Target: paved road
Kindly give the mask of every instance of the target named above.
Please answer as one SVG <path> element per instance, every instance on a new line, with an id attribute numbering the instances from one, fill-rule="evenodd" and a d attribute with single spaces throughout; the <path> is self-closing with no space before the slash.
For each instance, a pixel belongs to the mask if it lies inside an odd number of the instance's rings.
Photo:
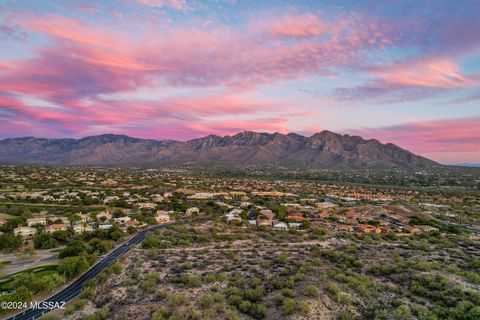
<path id="1" fill-rule="evenodd" d="M 138 244 L 144 240 L 147 232 L 157 230 L 166 227 L 167 224 L 152 227 L 138 232 L 137 234 L 127 241 L 113 250 L 106 256 L 94 265 L 85 273 L 69 285 L 52 296 L 43 301 L 52 303 L 59 302 L 68 302 L 77 296 L 81 292 L 84 283 L 88 280 L 93 278 L 114 261 L 118 260 L 118 258 L 130 250 L 132 246 Z M 36 309 L 30 308 L 7 319 L 8 320 L 34 320 L 53 310 Z"/>

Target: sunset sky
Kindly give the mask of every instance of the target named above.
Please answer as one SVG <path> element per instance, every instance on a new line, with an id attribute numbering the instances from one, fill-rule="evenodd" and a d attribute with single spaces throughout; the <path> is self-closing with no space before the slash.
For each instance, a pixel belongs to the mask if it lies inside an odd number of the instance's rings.
<path id="1" fill-rule="evenodd" d="M 296 132 L 307 136 L 324 129 L 390 142 L 443 163 L 480 163 L 480 1 L 402 0 L 365 1 L 131 0 L 107 1 L 18 1 L 0 0 L 0 138 L 28 136 L 56 138 L 89 136 L 104 133 L 118 133 L 143 138 L 186 140 L 211 134 L 230 135 L 246 130 L 266 132 Z"/>

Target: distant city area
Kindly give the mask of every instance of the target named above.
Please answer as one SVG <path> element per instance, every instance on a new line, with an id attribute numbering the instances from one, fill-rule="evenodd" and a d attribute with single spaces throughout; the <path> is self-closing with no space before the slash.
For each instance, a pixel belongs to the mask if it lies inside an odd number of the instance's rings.
<path id="1" fill-rule="evenodd" d="M 12 166 L 1 166 L 0 171 L 0 263 L 0 288 L 2 301 L 41 300 L 49 296 L 70 301 L 66 309 L 55 310 L 45 315 L 46 319 L 104 319 L 108 318 L 165 319 L 177 314 L 183 319 L 200 319 L 203 312 L 213 319 L 273 318 L 292 316 L 308 318 L 328 313 L 330 318 L 353 319 L 357 317 L 387 319 L 392 313 L 405 320 L 410 314 L 425 319 L 477 312 L 479 300 L 480 212 L 480 171 L 473 169 L 455 167 L 438 171 L 348 171 L 324 170 L 298 171 L 285 168 L 264 169 L 255 166 L 238 169 L 193 168 L 183 167 L 158 169 Z M 22 310 L 1 310 L 5 318 Z M 78 277 L 88 270 L 87 277 Z"/>

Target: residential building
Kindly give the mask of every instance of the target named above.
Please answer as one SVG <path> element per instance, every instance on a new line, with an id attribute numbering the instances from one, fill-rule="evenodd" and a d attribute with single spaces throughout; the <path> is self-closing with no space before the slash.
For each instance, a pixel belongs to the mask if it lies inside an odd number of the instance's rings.
<path id="1" fill-rule="evenodd" d="M 123 216 L 125 217 L 121 217 L 113 218 L 113 220 L 115 223 L 124 224 L 128 221 L 129 221 L 132 219 L 128 216 Z"/>
<path id="2" fill-rule="evenodd" d="M 166 211 L 158 210 L 156 213 L 155 218 L 157 223 L 167 223 L 171 221 L 171 219 L 169 213 Z"/>
<path id="3" fill-rule="evenodd" d="M 98 221 L 110 221 L 112 219 L 112 215 L 107 211 L 103 211 L 99 213 L 98 213 L 96 217 Z"/>
<path id="4" fill-rule="evenodd" d="M 26 223 L 28 227 L 31 227 L 37 225 L 43 225 L 43 226 L 47 224 L 47 218 L 45 217 L 37 217 L 33 218 L 30 218 L 26 220 Z"/>
<path id="5" fill-rule="evenodd" d="M 92 226 L 81 223 L 79 224 L 74 224 L 72 228 L 75 233 L 92 232 L 94 230 Z"/>
<path id="6" fill-rule="evenodd" d="M 186 213 L 186 215 L 200 214 L 198 213 L 200 213 L 200 209 L 196 207 L 190 207 L 192 208 L 188 208 L 185 213 Z"/>
<path id="7" fill-rule="evenodd" d="M 14 235 L 17 236 L 19 235 L 25 243 L 26 242 L 33 240 L 34 235 L 37 233 L 37 229 L 29 227 L 18 227 L 13 230 Z"/>
<path id="8" fill-rule="evenodd" d="M 56 231 L 64 231 L 68 229 L 68 225 L 66 224 L 50 224 L 52 225 L 48 225 L 45 229 L 45 232 L 48 233 L 52 233 Z"/>
<path id="9" fill-rule="evenodd" d="M 272 225 L 273 229 L 278 230 L 288 230 L 288 225 L 284 222 L 278 221 L 274 221 Z"/>

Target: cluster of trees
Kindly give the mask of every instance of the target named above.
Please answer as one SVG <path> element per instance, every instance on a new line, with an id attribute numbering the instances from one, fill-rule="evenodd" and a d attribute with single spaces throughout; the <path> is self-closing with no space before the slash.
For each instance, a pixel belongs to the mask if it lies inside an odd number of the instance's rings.
<path id="1" fill-rule="evenodd" d="M 5 233 L 1 235 L 0 236 L 0 250 L 4 250 L 11 251 L 15 250 L 21 247 L 23 242 L 20 236 L 16 236 L 12 233 Z"/>
<path id="2" fill-rule="evenodd" d="M 90 265 L 89 258 L 85 255 L 81 255 L 79 256 L 70 256 L 63 259 L 58 267 L 58 272 L 64 276 L 68 279 L 70 279 L 83 272 L 87 271 Z"/>
<path id="3" fill-rule="evenodd" d="M 48 274 L 41 276 L 36 275 L 34 272 L 23 272 L 18 275 L 14 278 L 12 287 L 17 288 L 24 286 L 30 290 L 33 294 L 44 291 L 53 291 L 57 287 L 65 282 L 65 277 L 55 272 L 52 272 Z"/>

